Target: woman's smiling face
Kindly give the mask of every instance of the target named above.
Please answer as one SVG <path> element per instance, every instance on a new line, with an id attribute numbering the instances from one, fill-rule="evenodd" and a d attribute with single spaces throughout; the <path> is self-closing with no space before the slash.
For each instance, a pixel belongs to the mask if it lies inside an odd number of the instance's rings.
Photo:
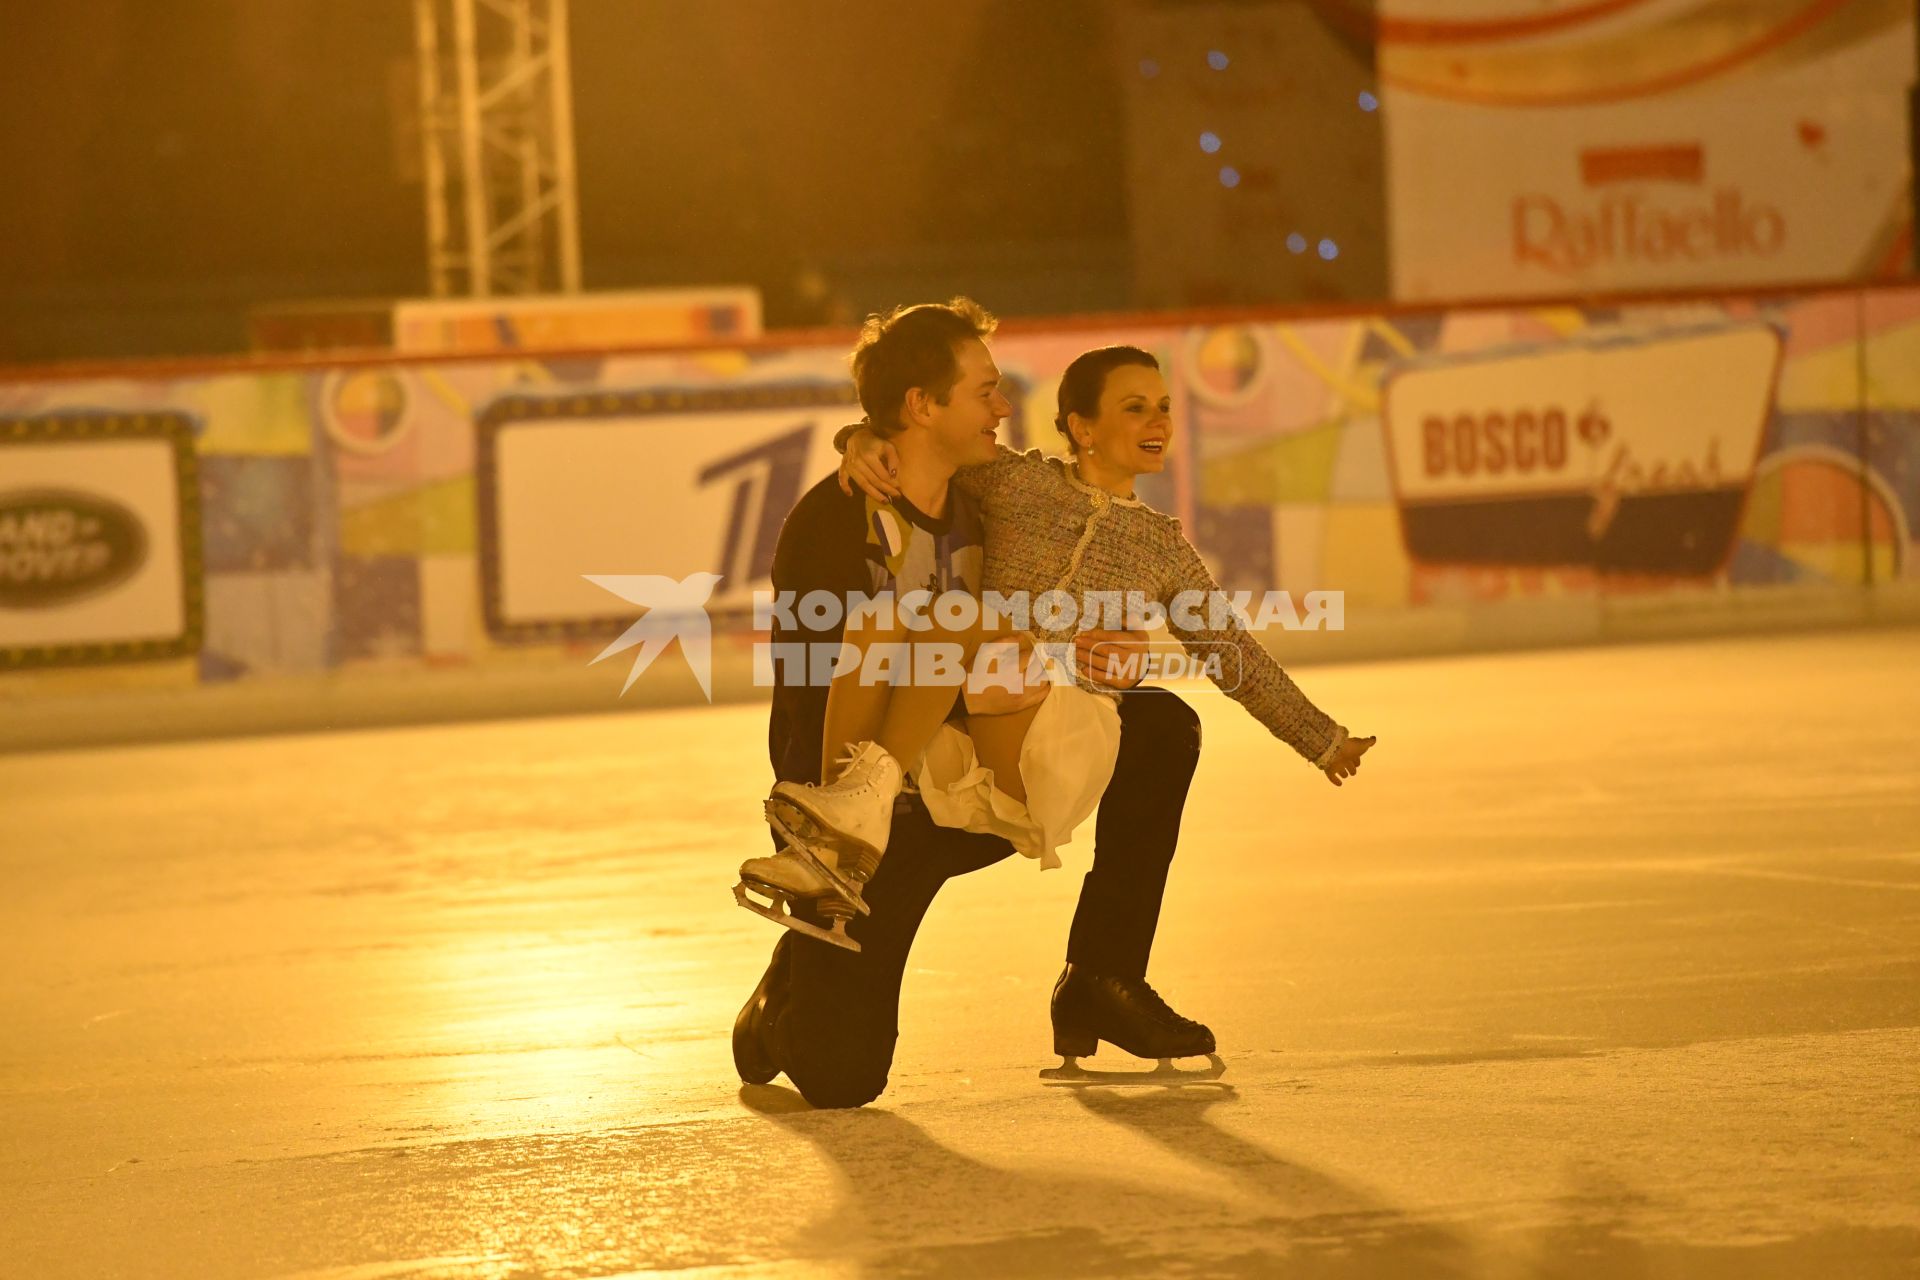
<path id="1" fill-rule="evenodd" d="M 1164 376 L 1157 368 L 1138 364 L 1125 364 L 1108 371 L 1100 396 L 1098 416 L 1091 419 L 1075 413 L 1070 423 L 1083 455 L 1092 454 L 1100 463 L 1118 472 L 1136 475 L 1162 472 L 1172 436 L 1171 399 Z"/>

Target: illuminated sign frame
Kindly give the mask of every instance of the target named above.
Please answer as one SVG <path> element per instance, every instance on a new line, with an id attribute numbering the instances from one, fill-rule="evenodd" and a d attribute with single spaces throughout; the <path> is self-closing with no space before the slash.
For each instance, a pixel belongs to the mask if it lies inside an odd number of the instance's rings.
<path id="1" fill-rule="evenodd" d="M 177 517 L 182 626 L 178 635 L 162 638 L 0 646 L 0 673 L 38 668 L 167 660 L 193 656 L 201 650 L 204 633 L 204 573 L 198 467 L 191 420 L 181 413 L 65 413 L 0 417 L 0 484 L 4 484 L 6 449 L 16 445 L 87 444 L 155 440 L 171 446 Z M 34 483 L 30 489 L 60 488 L 83 492 L 83 486 Z"/>

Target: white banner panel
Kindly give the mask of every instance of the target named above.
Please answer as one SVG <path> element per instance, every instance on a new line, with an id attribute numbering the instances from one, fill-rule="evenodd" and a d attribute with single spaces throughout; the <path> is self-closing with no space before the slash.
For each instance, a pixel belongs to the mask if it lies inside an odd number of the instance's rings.
<path id="1" fill-rule="evenodd" d="M 1634 334 L 1530 350 L 1489 353 L 1403 365 L 1383 380 L 1383 415 L 1390 466 L 1410 558 L 1428 564 L 1591 565 L 1623 571 L 1705 573 L 1721 565 L 1729 552 L 1771 408 L 1782 346 L 1779 332 L 1765 323 L 1676 333 Z"/>
<path id="2" fill-rule="evenodd" d="M 483 572 L 490 628 L 498 635 L 596 634 L 613 621 L 631 621 L 637 610 L 591 581 L 587 575 L 654 575 L 679 580 L 700 572 L 721 575 L 708 608 L 717 611 L 749 608 L 753 590 L 769 585 L 774 544 L 786 515 L 806 489 L 836 468 L 832 434 L 860 414 L 848 384 L 750 388 L 724 392 L 597 394 L 589 397 L 515 398 L 495 406 L 483 420 L 481 489 Z"/>
<path id="3" fill-rule="evenodd" d="M 1913 20 L 1876 27 L 1835 25 L 1805 32 L 1783 19 L 1777 51 L 1747 50 L 1764 36 L 1683 24 L 1683 12 L 1636 12 L 1640 35 L 1601 24 L 1476 48 L 1455 66 L 1434 50 L 1382 48 L 1393 295 L 1406 301 L 1538 296 L 1868 277 L 1903 272 L 1907 263 L 1902 237 L 1912 226 L 1907 91 L 1913 80 Z M 1690 63 L 1679 53 L 1695 46 L 1702 52 Z M 1708 57 L 1724 35 L 1725 57 Z"/>
<path id="4" fill-rule="evenodd" d="M 173 656 L 197 648 L 199 627 L 198 535 L 188 428 L 182 419 L 86 415 L 0 422 L 0 666 L 63 664 Z"/>

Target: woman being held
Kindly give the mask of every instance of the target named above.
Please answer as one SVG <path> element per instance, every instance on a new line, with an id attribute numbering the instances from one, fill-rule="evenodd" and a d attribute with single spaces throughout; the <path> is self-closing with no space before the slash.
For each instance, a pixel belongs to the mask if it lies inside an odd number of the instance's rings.
<path id="1" fill-rule="evenodd" d="M 952 482 L 978 502 L 984 521 L 983 591 L 1005 597 L 1063 592 L 1076 603 L 1111 593 L 1151 600 L 1164 608 L 1169 629 L 1228 695 L 1336 785 L 1355 773 L 1374 739 L 1353 737 L 1311 702 L 1238 619 L 1214 608 L 1221 591 L 1176 520 L 1145 505 L 1133 493 L 1137 476 L 1162 472 L 1172 436 L 1170 395 L 1155 358 L 1139 348 L 1118 346 L 1083 353 L 1062 375 L 1056 423 L 1072 453 L 1065 459 L 1000 447 L 993 461 L 959 469 Z M 873 854 L 883 853 L 891 807 L 906 774 L 914 778 L 930 815 L 941 825 L 998 834 L 1045 867 L 1060 865 L 1055 850 L 1094 809 L 1109 780 L 1119 742 L 1118 693 L 1078 674 L 1072 661 L 1050 662 L 1051 680 L 1009 705 L 970 693 L 966 720 L 935 725 L 917 762 L 881 762 L 886 754 L 852 742 L 855 763 L 836 780 L 820 786 L 780 783 L 768 804 L 795 822 L 786 832 L 813 856 L 851 861 L 845 833 Z M 878 501 L 894 498 L 891 446 L 862 426 L 847 437 L 841 487 L 857 483 Z M 1092 619 L 1052 633 L 1038 608 L 1028 622 L 1040 652 L 1071 657 Z M 994 634 L 989 628 L 970 637 L 969 650 Z M 863 695 L 885 701 L 887 689 Z"/>

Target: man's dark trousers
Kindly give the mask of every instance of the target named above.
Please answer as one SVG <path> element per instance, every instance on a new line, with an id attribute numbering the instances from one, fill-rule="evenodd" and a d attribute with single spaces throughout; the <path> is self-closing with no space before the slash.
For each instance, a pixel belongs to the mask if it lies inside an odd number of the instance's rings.
<path id="1" fill-rule="evenodd" d="M 864 892 L 872 914 L 852 920 L 848 933 L 863 946 L 858 954 L 790 931 L 775 949 L 773 965 L 787 964 L 787 999 L 771 1010 L 766 1036 L 775 1061 L 808 1101 L 819 1107 L 852 1107 L 871 1101 L 885 1089 L 897 1035 L 898 1000 L 907 956 L 924 914 L 945 880 L 1012 856 L 1012 846 L 996 837 L 938 827 L 916 797 L 897 804 L 887 856 Z M 1114 774 L 1099 808 L 1092 868 L 1085 880 L 1068 942 L 1067 961 L 1096 974 L 1144 978 L 1186 796 L 1200 754 L 1199 718 L 1184 701 L 1164 689 L 1142 687 L 1120 697 L 1121 739 Z"/>

